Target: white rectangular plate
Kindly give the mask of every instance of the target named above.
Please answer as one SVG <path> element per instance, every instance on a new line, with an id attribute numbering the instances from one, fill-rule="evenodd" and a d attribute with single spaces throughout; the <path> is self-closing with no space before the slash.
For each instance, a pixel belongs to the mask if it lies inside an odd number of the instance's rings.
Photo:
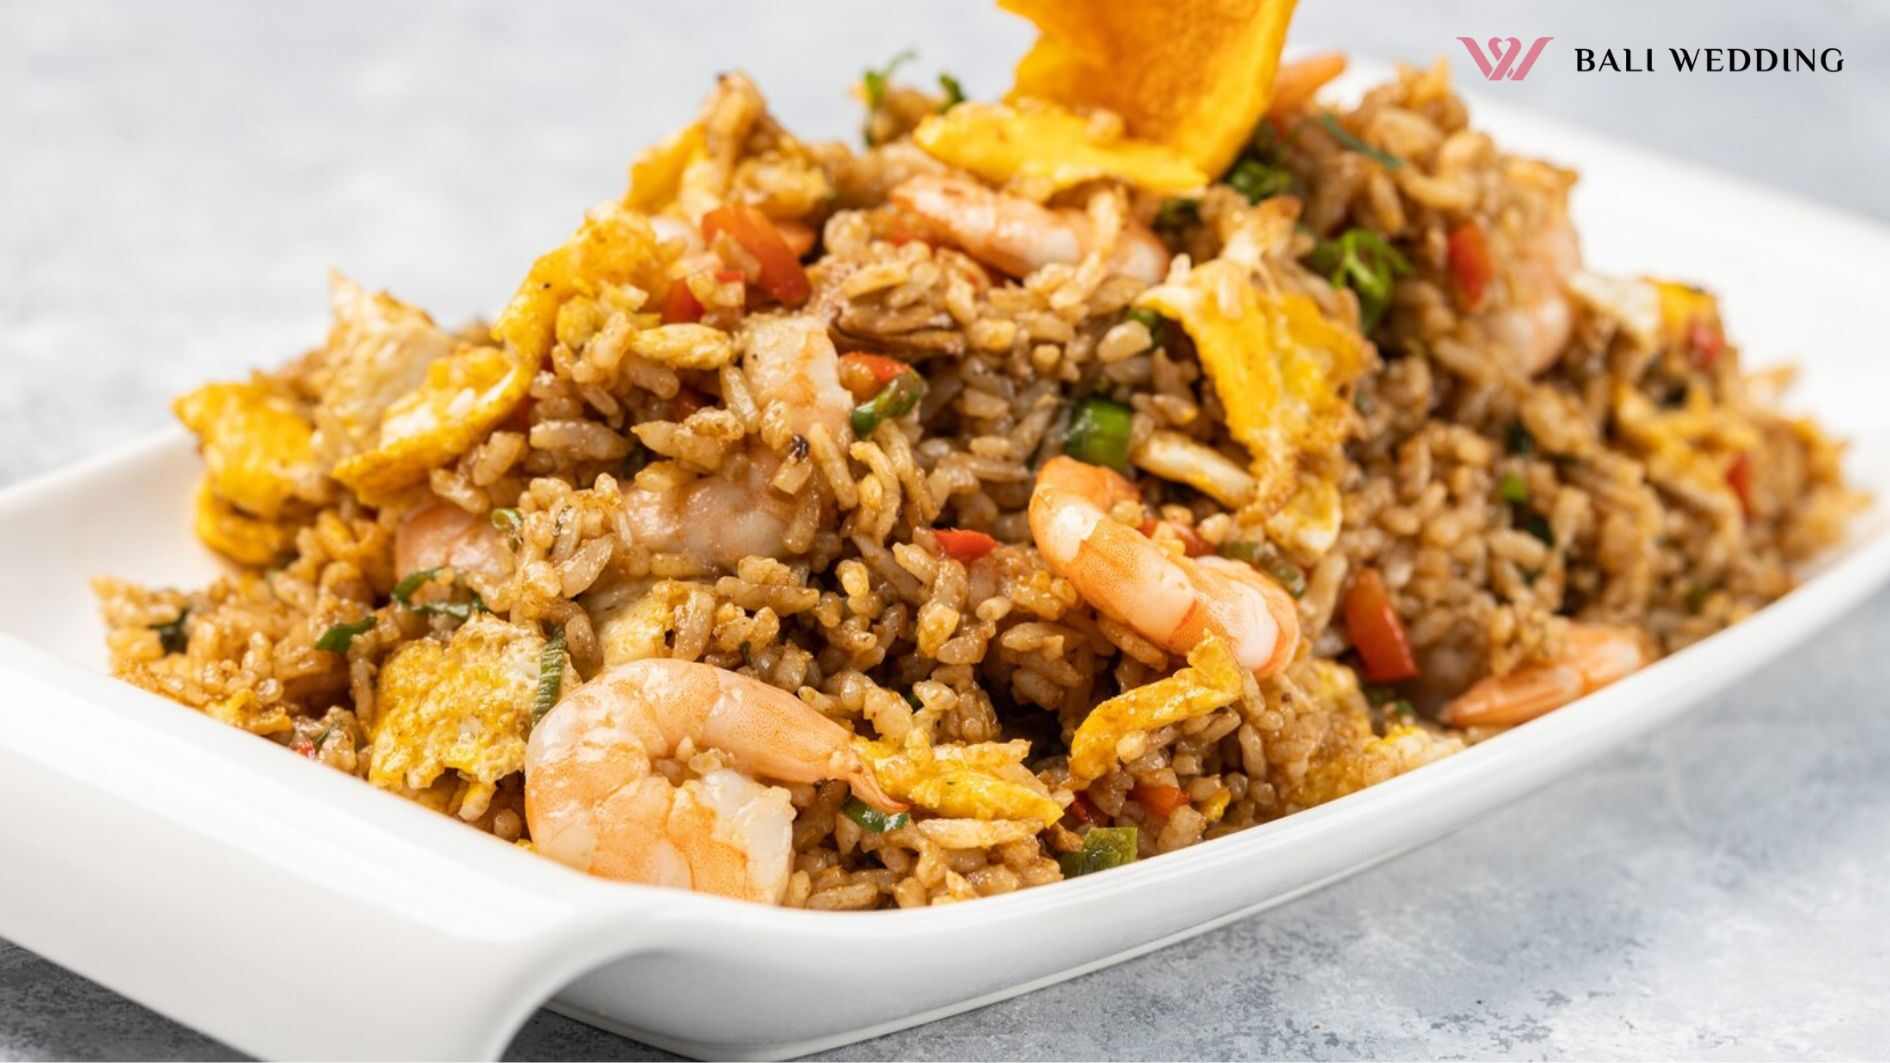
<path id="1" fill-rule="evenodd" d="M 1671 718 L 1834 618 L 1890 574 L 1890 524 L 1879 506 L 1801 588 L 1750 620 L 1568 708 L 1439 763 L 1309 812 L 1107 874 L 941 909 L 844 914 L 791 911 L 589 879 L 102 675 L 102 632 L 86 582 L 96 574 L 191 585 L 216 570 L 188 532 L 187 502 L 199 465 L 186 438 L 176 433 L 0 494 L 0 558 L 7 558 L 0 622 L 0 808 L 0 934 L 244 1050 L 277 1057 L 493 1057 L 540 1003 L 681 1053 L 722 1057 L 784 1055 L 819 1049 L 941 1016 L 1094 969 L 1274 905 L 1430 840 Z M 1850 474 L 1881 497 L 1890 492 L 1890 369 L 1877 344 L 1890 240 L 1884 228 L 1480 101 L 1475 116 L 1508 146 L 1580 166 L 1577 212 L 1593 267 L 1699 279 L 1723 293 L 1732 330 L 1749 355 L 1799 359 L 1807 370 L 1795 402 L 1853 440 Z"/>

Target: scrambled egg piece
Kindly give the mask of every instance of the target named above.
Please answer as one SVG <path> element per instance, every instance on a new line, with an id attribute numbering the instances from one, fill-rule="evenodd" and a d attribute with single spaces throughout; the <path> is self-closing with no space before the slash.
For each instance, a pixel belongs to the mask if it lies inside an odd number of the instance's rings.
<path id="1" fill-rule="evenodd" d="M 287 553 L 294 543 L 295 531 L 293 527 L 247 515 L 219 497 L 212 485 L 208 476 L 198 489 L 193 506 L 193 528 L 201 542 L 238 563 L 253 566 L 269 565 Z"/>
<path id="2" fill-rule="evenodd" d="M 1300 473 L 1295 491 L 1281 507 L 1266 518 L 1264 525 L 1269 539 L 1301 559 L 1315 559 L 1323 556 L 1336 542 L 1343 520 L 1342 497 L 1337 485 L 1324 477 Z"/>
<path id="3" fill-rule="evenodd" d="M 293 401 L 257 383 L 210 383 L 174 401 L 173 412 L 198 438 L 208 472 L 207 483 L 219 498 L 265 520 L 275 519 L 291 499 L 321 500 L 323 477 L 314 459 L 313 428 Z"/>
<path id="4" fill-rule="evenodd" d="M 1072 787 L 1079 789 L 1105 774 L 1116 764 L 1116 744 L 1131 733 L 1148 731 L 1204 715 L 1235 702 L 1243 692 L 1244 675 L 1227 644 L 1217 636 L 1208 635 L 1188 655 L 1189 664 L 1168 677 L 1131 689 L 1096 706 L 1078 727 L 1072 739 L 1069 766 Z"/>
<path id="5" fill-rule="evenodd" d="M 1038 41 L 1016 67 L 1012 96 L 1048 98 L 1070 106 L 1101 106 L 1122 116 L 1132 134 L 1168 145 L 1209 175 L 1224 171 L 1245 144 L 1268 106 L 1294 0 L 1175 0 L 1161 4 L 1095 0 L 1000 0 L 1000 5 L 1034 22 L 1041 32 Z"/>
<path id="6" fill-rule="evenodd" d="M 1669 346 L 1682 347 L 1688 343 L 1690 331 L 1697 326 L 1705 326 L 1717 331 L 1719 327 L 1719 310 L 1717 300 L 1711 293 L 1679 282 L 1649 278 L 1658 298 L 1660 330 L 1662 338 Z"/>
<path id="7" fill-rule="evenodd" d="M 264 707 L 252 691 L 243 690 L 204 707 L 204 713 L 220 722 L 262 735 L 282 734 L 293 730 L 293 722 L 280 704 Z"/>
<path id="8" fill-rule="evenodd" d="M 502 778 L 522 769 L 545 639 L 490 615 L 477 615 L 461 626 L 446 645 L 429 638 L 403 645 L 382 667 L 376 691 L 377 710 L 370 736 L 370 781 L 385 788 L 418 791 L 429 787 L 448 769 L 456 770 L 471 783 L 488 790 Z"/>
<path id="9" fill-rule="evenodd" d="M 594 209 L 567 243 L 539 257 L 494 325 L 493 336 L 535 366 L 553 348 L 559 307 L 576 295 L 596 297 L 609 285 L 631 284 L 646 294 L 662 291 L 667 285 L 665 256 L 646 216 L 614 205 Z"/>
<path id="10" fill-rule="evenodd" d="M 1316 658 L 1304 661 L 1295 672 L 1305 694 L 1332 711 L 1330 729 L 1302 775 L 1281 779 L 1283 795 L 1290 806 L 1308 808 L 1360 790 L 1463 749 L 1462 739 L 1437 734 L 1414 723 L 1393 725 L 1383 736 L 1374 736 L 1370 715 L 1355 672 L 1335 662 Z"/>
<path id="11" fill-rule="evenodd" d="M 1202 264 L 1181 281 L 1150 288 L 1136 302 L 1178 321 L 1195 343 L 1200 360 L 1226 410 L 1229 431 L 1252 453 L 1256 484 L 1255 503 L 1266 513 L 1280 507 L 1296 489 L 1300 455 L 1332 450 L 1341 444 L 1350 415 L 1350 388 L 1367 367 L 1368 346 L 1354 331 L 1327 320 L 1309 297 L 1300 294 L 1257 291 L 1240 265 L 1223 259 Z M 1308 502 L 1314 509 L 1324 510 L 1317 496 Z"/>
<path id="12" fill-rule="evenodd" d="M 375 447 L 340 462 L 332 475 L 357 493 L 364 503 L 385 505 L 402 490 L 425 479 L 430 470 L 457 458 L 514 410 L 526 395 L 538 360 L 490 347 L 465 347 L 452 356 L 430 363 L 421 387 L 389 405 L 382 419 Z"/>
<path id="13" fill-rule="evenodd" d="M 1158 193 L 1173 194 L 1197 190 L 1207 184 L 1207 175 L 1191 161 L 1162 145 L 1125 136 L 1099 137 L 1094 123 L 1055 104 L 1026 99 L 1015 104 L 964 103 L 926 119 L 914 130 L 913 140 L 930 155 L 994 183 L 1007 184 L 1033 199 L 1044 199 L 1062 189 L 1098 178 L 1117 178 Z"/>
<path id="14" fill-rule="evenodd" d="M 644 150 L 631 165 L 629 188 L 623 201 L 626 207 L 649 214 L 659 213 L 677 201 L 681 191 L 685 174 L 692 164 L 707 158 L 707 142 L 703 123 L 699 121 L 689 125 L 661 143 Z"/>
<path id="15" fill-rule="evenodd" d="M 429 366 L 453 353 L 457 341 L 437 326 L 428 314 L 383 292 L 373 294 L 338 272 L 330 272 L 330 298 L 333 321 L 326 346 L 309 375 L 320 399 L 314 411 L 314 450 L 328 466 L 373 447 L 385 412 L 398 400 L 422 387 Z"/>
<path id="16" fill-rule="evenodd" d="M 946 745 L 934 747 L 917 744 L 901 747 L 887 741 L 857 741 L 862 756 L 870 763 L 882 788 L 890 795 L 948 817 L 985 820 L 1030 820 L 1046 826 L 1061 818 L 1063 810 L 1042 784 L 1021 762 L 1030 749 L 1027 741 Z"/>
<path id="17" fill-rule="evenodd" d="M 1671 488 L 1682 488 L 1699 497 L 1713 499 L 1722 513 L 1737 512 L 1742 504 L 1728 480 L 1728 472 L 1740 455 L 1760 449 L 1761 439 L 1757 429 L 1744 418 L 1716 406 L 1701 389 L 1689 389 L 1685 403 L 1679 409 L 1661 410 L 1646 395 L 1623 383 L 1615 394 L 1615 421 L 1622 435 L 1643 452 L 1652 479 Z"/>
<path id="18" fill-rule="evenodd" d="M 667 638 L 673 625 L 674 610 L 685 602 L 689 595 L 689 585 L 681 581 L 663 580 L 655 584 L 637 600 L 604 617 L 593 617 L 596 634 L 606 667 L 644 659 L 668 656 Z"/>

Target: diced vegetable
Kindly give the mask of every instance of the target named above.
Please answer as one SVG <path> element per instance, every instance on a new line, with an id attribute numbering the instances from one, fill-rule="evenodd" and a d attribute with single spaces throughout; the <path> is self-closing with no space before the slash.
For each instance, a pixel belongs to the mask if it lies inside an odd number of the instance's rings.
<path id="1" fill-rule="evenodd" d="M 391 593 L 394 600 L 404 607 L 412 608 L 411 595 L 432 580 L 439 572 L 438 567 L 414 571 L 400 580 L 393 588 Z"/>
<path id="2" fill-rule="evenodd" d="M 1187 793 L 1175 785 L 1139 783 L 1132 788 L 1132 796 L 1144 809 L 1157 816 L 1165 818 L 1189 803 Z"/>
<path id="3" fill-rule="evenodd" d="M 661 305 L 661 323 L 666 324 L 691 323 L 699 321 L 704 315 L 704 308 L 684 281 L 680 278 L 672 280 L 666 291 Z"/>
<path id="4" fill-rule="evenodd" d="M 190 610 L 186 608 L 181 610 L 173 620 L 151 626 L 158 636 L 162 650 L 165 654 L 182 653 L 187 649 L 188 637 L 185 625 Z"/>
<path id="5" fill-rule="evenodd" d="M 838 373 L 840 382 L 856 400 L 866 400 L 877 394 L 879 390 L 902 374 L 911 370 L 910 365 L 897 359 L 871 353 L 851 353 L 840 357 Z"/>
<path id="6" fill-rule="evenodd" d="M 1388 169 L 1396 169 L 1404 165 L 1403 160 L 1365 142 L 1345 129 L 1333 114 L 1328 113 L 1320 116 L 1318 122 L 1346 149 L 1373 159 Z"/>
<path id="7" fill-rule="evenodd" d="M 940 110 L 949 110 L 954 106 L 965 101 L 967 97 L 960 82 L 952 74 L 941 72 L 938 76 L 939 84 L 944 92 L 945 100 Z"/>
<path id="8" fill-rule="evenodd" d="M 335 624 L 329 627 L 315 642 L 315 648 L 329 653 L 344 654 L 348 651 L 355 637 L 372 629 L 376 620 L 371 614 L 352 622 Z"/>
<path id="9" fill-rule="evenodd" d="M 1396 699 L 1384 705 L 1384 714 L 1388 723 L 1408 725 L 1416 722 L 1416 711 L 1412 702 L 1406 699 Z"/>
<path id="10" fill-rule="evenodd" d="M 1069 818 L 1081 825 L 1093 824 L 1103 817 L 1100 813 L 1084 794 L 1077 793 L 1065 811 Z"/>
<path id="11" fill-rule="evenodd" d="M 866 106 L 870 109 L 876 109 L 883 104 L 886 88 L 894 71 L 903 64 L 917 58 L 917 49 L 907 48 L 896 53 L 883 67 L 866 69 L 862 77 L 862 84 Z"/>
<path id="12" fill-rule="evenodd" d="M 1749 452 L 1741 452 L 1733 460 L 1726 474 L 1726 481 L 1738 499 L 1743 513 L 1748 519 L 1752 516 L 1752 462 Z"/>
<path id="13" fill-rule="evenodd" d="M 1350 639 L 1362 658 L 1366 677 L 1375 683 L 1390 683 L 1414 678 L 1420 674 L 1404 628 L 1393 606 L 1382 578 L 1376 570 L 1368 568 L 1360 571 L 1354 578 L 1344 600 L 1344 614 Z"/>
<path id="14" fill-rule="evenodd" d="M 1109 467 L 1127 473 L 1131 414 L 1128 406 L 1100 397 L 1092 396 L 1081 400 L 1075 406 L 1065 441 L 1065 452 L 1087 463 Z"/>
<path id="15" fill-rule="evenodd" d="M 1225 178 L 1226 183 L 1251 203 L 1289 192 L 1294 184 L 1293 174 L 1283 167 L 1266 163 L 1256 158 L 1248 157 L 1240 160 Z"/>
<path id="16" fill-rule="evenodd" d="M 1138 832 L 1134 826 L 1120 827 L 1094 827 L 1084 834 L 1082 847 L 1078 852 L 1058 854 L 1058 862 L 1066 879 L 1130 864 L 1137 858 Z"/>
<path id="17" fill-rule="evenodd" d="M 1709 369 L 1717 360 L 1724 348 L 1724 335 L 1718 324 L 1711 320 L 1699 318 L 1693 321 L 1687 332 L 1687 345 L 1696 368 Z"/>
<path id="18" fill-rule="evenodd" d="M 811 285 L 798 258 L 772 221 L 756 207 L 731 202 L 704 214 L 701 225 L 704 238 L 712 242 L 719 233 L 725 233 L 757 259 L 760 269 L 758 285 L 763 291 L 785 305 L 794 306 L 804 303 L 811 293 Z"/>
<path id="19" fill-rule="evenodd" d="M 1498 491 L 1500 497 L 1507 502 L 1518 505 L 1525 504 L 1531 495 L 1527 483 L 1521 474 L 1513 470 L 1503 473 L 1499 480 Z"/>
<path id="20" fill-rule="evenodd" d="M 1494 275 L 1494 269 L 1483 229 L 1476 221 L 1466 221 L 1450 232 L 1447 243 L 1447 257 L 1448 265 L 1464 308 L 1473 311 L 1480 305 L 1487 285 Z"/>
<path id="21" fill-rule="evenodd" d="M 1533 453 L 1535 449 L 1535 441 L 1533 436 L 1521 422 L 1514 422 L 1509 427 L 1506 434 L 1506 444 L 1509 453 L 1520 456 L 1527 456 Z"/>
<path id="22" fill-rule="evenodd" d="M 862 439 L 869 437 L 881 423 L 903 416 L 916 408 L 925 393 L 925 383 L 917 373 L 907 369 L 891 380 L 870 399 L 854 408 L 851 415 L 851 426 L 855 436 Z"/>
<path id="23" fill-rule="evenodd" d="M 956 529 L 938 529 L 934 533 L 942 550 L 953 559 L 967 563 L 978 560 L 993 551 L 999 544 L 993 537 L 981 531 Z"/>
<path id="24" fill-rule="evenodd" d="M 562 629 L 546 643 L 540 655 L 539 674 L 532 710 L 532 721 L 534 725 L 538 722 L 556 706 L 561 696 L 565 663 L 566 643 L 564 634 Z"/>
<path id="25" fill-rule="evenodd" d="M 489 519 L 491 524 L 496 530 L 509 534 L 516 534 L 522 526 L 522 517 L 516 508 L 503 507 L 494 509 L 490 512 Z"/>
<path id="26" fill-rule="evenodd" d="M 907 812 L 888 813 L 875 809 L 855 797 L 849 799 L 842 809 L 843 814 L 865 831 L 872 833 L 884 833 L 902 828 L 910 822 L 910 816 Z"/>
<path id="27" fill-rule="evenodd" d="M 1308 265 L 1327 275 L 1332 285 L 1350 287 L 1358 296 L 1364 330 L 1369 331 L 1374 328 L 1388 306 L 1395 278 L 1409 274 L 1412 268 L 1408 260 L 1380 234 L 1370 229 L 1354 227 L 1333 240 L 1320 241 L 1308 259 Z"/>
<path id="28" fill-rule="evenodd" d="M 1156 232 L 1169 239 L 1175 239 L 1186 229 L 1200 222 L 1199 201 L 1192 198 L 1176 197 L 1164 200 L 1160 205 L 1153 220 L 1153 227 Z"/>
<path id="29" fill-rule="evenodd" d="M 1555 543 L 1553 530 L 1548 521 L 1542 514 L 1531 510 L 1518 513 L 1514 518 L 1517 527 L 1538 539 L 1546 545 L 1553 547 Z"/>

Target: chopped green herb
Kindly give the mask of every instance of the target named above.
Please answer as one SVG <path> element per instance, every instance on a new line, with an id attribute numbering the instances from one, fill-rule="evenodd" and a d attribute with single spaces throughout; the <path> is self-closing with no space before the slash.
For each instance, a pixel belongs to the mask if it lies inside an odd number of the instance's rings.
<path id="1" fill-rule="evenodd" d="M 522 516 L 516 508 L 494 508 L 490 514 L 490 522 L 495 529 L 510 535 L 516 535 L 522 526 Z"/>
<path id="2" fill-rule="evenodd" d="M 1269 164 L 1253 158 L 1244 158 L 1238 162 L 1225 179 L 1226 183 L 1252 203 L 1289 192 L 1295 184 L 1293 175 L 1283 167 Z"/>
<path id="3" fill-rule="evenodd" d="M 1178 239 L 1182 232 L 1200 222 L 1199 200 L 1178 197 L 1164 200 L 1158 209 L 1153 222 L 1154 229 L 1165 238 Z"/>
<path id="4" fill-rule="evenodd" d="M 188 648 L 188 634 L 185 626 L 189 611 L 187 607 L 180 610 L 178 614 L 173 620 L 151 626 L 159 638 L 162 651 L 166 654 L 182 653 Z"/>
<path id="5" fill-rule="evenodd" d="M 908 690 L 903 696 L 910 706 L 915 710 L 922 710 L 923 704 L 916 694 Z"/>
<path id="6" fill-rule="evenodd" d="M 1137 307 L 1129 310 L 1125 315 L 1126 319 L 1141 323 L 1149 333 L 1154 344 L 1159 347 L 1164 341 L 1167 328 L 1167 320 L 1156 311 L 1148 308 Z"/>
<path id="7" fill-rule="evenodd" d="M 391 593 L 394 600 L 404 607 L 412 608 L 411 595 L 432 580 L 440 571 L 437 567 L 414 571 L 399 581 L 393 588 Z"/>
<path id="8" fill-rule="evenodd" d="M 1521 456 L 1527 456 L 1533 453 L 1535 449 L 1535 441 L 1533 436 L 1521 422 L 1513 422 L 1506 431 L 1506 445 L 1510 454 Z"/>
<path id="9" fill-rule="evenodd" d="M 967 99 L 961 84 L 955 77 L 948 73 L 941 72 L 938 76 L 938 81 L 945 94 L 945 101 L 941 111 L 948 110 Z"/>
<path id="10" fill-rule="evenodd" d="M 1059 854 L 1057 858 L 1065 878 L 1071 878 L 1132 863 L 1137 858 L 1138 840 L 1137 827 L 1093 827 L 1084 835 L 1082 848 L 1076 852 Z"/>
<path id="11" fill-rule="evenodd" d="M 882 67 L 875 69 L 870 68 L 864 72 L 862 81 L 867 105 L 869 109 L 877 109 L 883 104 L 887 85 L 892 74 L 901 65 L 915 58 L 918 54 L 914 48 L 907 48 L 896 54 Z"/>
<path id="12" fill-rule="evenodd" d="M 1396 169 L 1404 165 L 1403 160 L 1365 142 L 1345 129 L 1333 114 L 1328 113 L 1320 116 L 1318 120 L 1331 135 L 1346 149 L 1370 157 L 1388 169 Z"/>
<path id="13" fill-rule="evenodd" d="M 1528 484 L 1521 474 L 1513 470 L 1503 473 L 1499 480 L 1498 493 L 1504 501 L 1518 505 L 1526 503 L 1530 496 Z"/>
<path id="14" fill-rule="evenodd" d="M 1526 511 L 1515 518 L 1518 527 L 1551 547 L 1555 545 L 1554 533 L 1547 519 L 1540 514 L 1533 511 Z"/>
<path id="15" fill-rule="evenodd" d="M 331 626 L 315 641 L 315 648 L 329 653 L 344 654 L 348 651 L 354 638 L 373 628 L 375 624 L 375 617 L 371 614 L 351 623 L 339 623 Z"/>
<path id="16" fill-rule="evenodd" d="M 334 731 L 334 724 L 329 724 L 313 741 L 311 746 L 312 752 L 319 753 L 323 748 Z"/>
<path id="17" fill-rule="evenodd" d="M 532 711 L 532 720 L 534 725 L 557 705 L 562 691 L 566 646 L 564 633 L 562 629 L 545 644 L 540 656 L 540 671 Z"/>
<path id="18" fill-rule="evenodd" d="M 856 797 L 848 800 L 842 809 L 843 814 L 865 831 L 872 833 L 884 833 L 902 828 L 911 821 L 907 812 L 889 813 L 874 809 Z"/>
<path id="19" fill-rule="evenodd" d="M 1374 329 L 1389 304 L 1394 278 L 1411 273 L 1412 268 L 1409 260 L 1380 234 L 1370 229 L 1354 227 L 1335 239 L 1319 241 L 1307 260 L 1311 267 L 1326 274 L 1332 285 L 1349 287 L 1358 295 L 1365 331 Z"/>
<path id="20" fill-rule="evenodd" d="M 1408 725 L 1416 722 L 1416 711 L 1413 703 L 1405 699 L 1398 699 L 1387 703 L 1384 707 L 1384 714 L 1387 721 Z"/>
<path id="21" fill-rule="evenodd" d="M 1104 398 L 1092 396 L 1077 401 L 1065 440 L 1065 452 L 1087 463 L 1109 467 L 1125 473 L 1129 469 L 1128 456 L 1131 415 L 1130 407 Z"/>
<path id="22" fill-rule="evenodd" d="M 473 613 L 489 611 L 481 598 L 475 592 L 468 601 L 454 601 L 415 604 L 412 600 L 412 595 L 440 574 L 439 567 L 413 572 L 396 584 L 391 593 L 394 600 L 403 607 L 418 613 L 430 615 L 436 614 L 449 616 L 463 621 L 470 618 Z"/>
<path id="23" fill-rule="evenodd" d="M 1367 684 L 1363 686 L 1362 691 L 1369 704 L 1376 706 L 1383 706 L 1396 699 L 1396 691 L 1391 687 L 1378 684 Z"/>
<path id="24" fill-rule="evenodd" d="M 894 378 L 870 399 L 854 408 L 851 415 L 851 426 L 856 438 L 865 439 L 883 422 L 903 416 L 916 407 L 927 389 L 923 380 L 916 372 L 907 371 Z"/>

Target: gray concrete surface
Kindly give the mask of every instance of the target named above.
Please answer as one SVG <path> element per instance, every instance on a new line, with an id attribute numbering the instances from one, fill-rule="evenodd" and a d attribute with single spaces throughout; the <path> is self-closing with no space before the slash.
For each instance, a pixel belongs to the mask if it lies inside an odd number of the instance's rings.
<path id="1" fill-rule="evenodd" d="M 161 426 L 167 397 L 205 377 L 279 360 L 318 340 L 324 327 L 323 272 L 331 263 L 455 319 L 496 307 L 531 256 L 569 229 L 583 205 L 617 193 L 630 152 L 685 118 L 714 70 L 739 63 L 753 72 L 794 127 L 848 136 L 857 120 L 840 92 L 855 71 L 911 43 L 925 49 L 917 70 L 952 69 L 975 95 L 999 90 L 1028 33 L 984 4 L 396 4 L 353 1 L 321 5 L 4 4 L 0 11 L 0 485 L 53 468 Z M 1858 1057 L 1890 1052 L 1890 889 L 1890 594 L 1880 594 L 1837 626 L 1678 725 L 1447 840 L 1293 905 L 1077 981 L 833 1053 L 840 1058 L 1487 1057 Z M 1306 0 L 1294 39 L 1396 58 L 1447 55 L 1469 76 L 1456 35 L 1556 35 L 1561 46 L 1784 45 L 1843 47 L 1842 74 L 1580 75 L 1553 49 L 1526 82 L 1488 87 L 1568 119 L 1862 212 L 1890 218 L 1890 141 L 1880 103 L 1889 95 L 1890 9 L 1878 4 L 1437 3 L 1399 6 Z M 229 1049 L 0 941 L 0 1058 L 204 1058 Z M 662 1053 L 541 1013 L 510 1047 L 516 1058 L 651 1058 Z"/>

